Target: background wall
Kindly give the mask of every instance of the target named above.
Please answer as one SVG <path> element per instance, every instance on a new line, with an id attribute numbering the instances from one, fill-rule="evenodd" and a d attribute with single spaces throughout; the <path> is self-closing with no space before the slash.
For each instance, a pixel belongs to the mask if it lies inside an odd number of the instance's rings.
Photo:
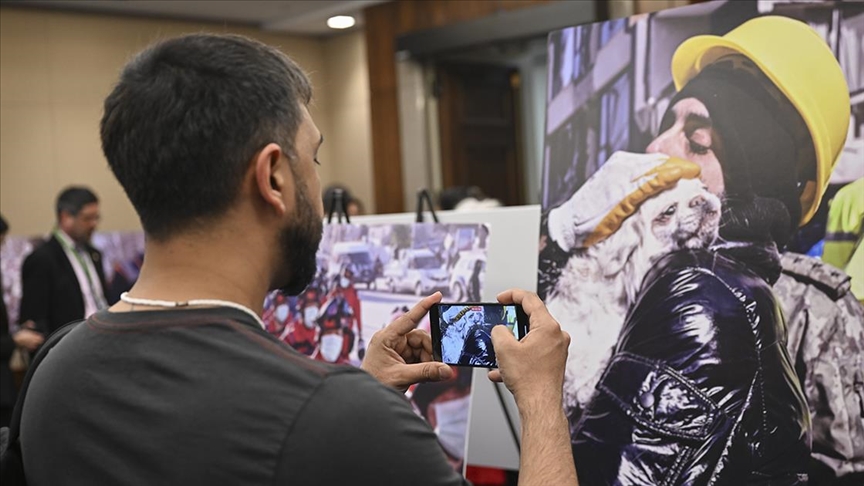
<path id="1" fill-rule="evenodd" d="M 98 128 L 103 102 L 129 57 L 156 39 L 194 32 L 238 33 L 278 47 L 295 59 L 309 74 L 316 92 L 310 111 L 326 139 L 319 156 L 323 163 L 319 171 L 324 185 L 337 180 L 348 183 L 370 210 L 374 209 L 369 134 L 369 94 L 363 33 L 355 32 L 327 39 L 275 35 L 251 28 L 212 24 L 46 11 L 0 7 L 0 211 L 10 223 L 12 235 L 46 234 L 54 223 L 53 205 L 58 192 L 69 184 L 86 184 L 93 188 L 102 201 L 102 230 L 140 230 L 139 221 L 119 184 L 114 179 L 101 152 Z"/>
<path id="2" fill-rule="evenodd" d="M 348 187 L 356 198 L 360 199 L 368 213 L 375 213 L 375 198 L 373 180 L 369 78 L 365 39 L 363 31 L 356 31 L 324 41 L 323 60 L 325 76 L 318 76 L 323 94 L 326 98 L 329 128 L 324 134 L 328 155 L 318 158 L 322 163 L 322 169 L 327 170 L 327 181 L 338 182 Z M 325 174 L 322 170 L 322 183 Z"/>

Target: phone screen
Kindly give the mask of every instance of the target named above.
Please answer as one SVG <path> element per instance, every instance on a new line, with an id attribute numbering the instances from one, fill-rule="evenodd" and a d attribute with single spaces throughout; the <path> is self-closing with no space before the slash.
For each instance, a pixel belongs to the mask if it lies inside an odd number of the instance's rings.
<path id="1" fill-rule="evenodd" d="M 497 361 L 491 338 L 492 328 L 497 325 L 504 325 L 511 331 L 516 339 L 520 339 L 528 332 L 528 319 L 519 305 L 505 305 L 497 303 L 439 303 L 430 310 L 430 324 L 433 343 L 433 355 L 436 360 L 453 365 L 493 368 L 497 367 Z"/>

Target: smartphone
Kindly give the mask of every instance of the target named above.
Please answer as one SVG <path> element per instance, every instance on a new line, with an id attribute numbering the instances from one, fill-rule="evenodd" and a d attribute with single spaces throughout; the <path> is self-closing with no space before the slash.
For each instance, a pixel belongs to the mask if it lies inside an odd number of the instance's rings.
<path id="1" fill-rule="evenodd" d="M 518 340 L 528 333 L 528 318 L 520 306 L 495 303 L 440 303 L 433 306 L 430 311 L 430 324 L 433 348 L 433 358 L 446 364 L 490 368 L 497 368 L 497 361 L 491 338 L 492 326 L 505 325 Z"/>

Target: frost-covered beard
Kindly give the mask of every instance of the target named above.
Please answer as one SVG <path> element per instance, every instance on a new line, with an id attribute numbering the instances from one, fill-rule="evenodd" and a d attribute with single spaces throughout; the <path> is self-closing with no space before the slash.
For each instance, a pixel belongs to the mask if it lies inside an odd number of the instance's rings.
<path id="1" fill-rule="evenodd" d="M 746 265 L 748 269 L 755 273 L 772 286 L 779 278 L 782 270 L 780 259 L 780 253 L 792 235 L 790 214 L 786 206 L 777 199 L 755 197 L 746 202 L 737 201 L 730 199 L 724 200 L 724 209 L 721 217 L 719 237 L 712 250 Z M 725 201 L 729 201 L 728 207 Z"/>
<path id="2" fill-rule="evenodd" d="M 747 242 L 766 243 L 773 242 L 779 248 L 783 248 L 792 235 L 791 216 L 786 206 L 779 199 L 760 197 L 739 198 L 728 194 L 723 196 L 723 209 L 721 217 L 719 234 L 721 242 Z"/>

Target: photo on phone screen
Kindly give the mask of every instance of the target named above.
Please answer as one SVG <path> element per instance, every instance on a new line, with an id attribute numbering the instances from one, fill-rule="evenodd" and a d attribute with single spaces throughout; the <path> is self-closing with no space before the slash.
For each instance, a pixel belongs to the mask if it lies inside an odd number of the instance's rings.
<path id="1" fill-rule="evenodd" d="M 452 304 L 443 303 L 433 306 L 430 312 L 434 359 L 453 365 L 483 367 L 492 368 L 497 367 L 497 361 L 491 338 L 492 328 L 497 325 L 505 325 L 517 339 L 521 339 L 527 332 L 527 317 L 519 306 L 494 303 L 466 303 Z"/>

